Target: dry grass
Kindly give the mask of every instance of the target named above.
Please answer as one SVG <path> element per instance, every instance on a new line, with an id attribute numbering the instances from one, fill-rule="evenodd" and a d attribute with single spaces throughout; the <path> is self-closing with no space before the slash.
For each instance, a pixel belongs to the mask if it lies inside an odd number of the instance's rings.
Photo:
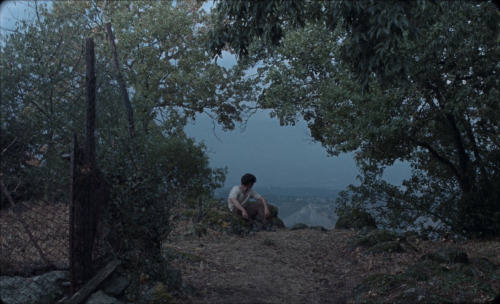
<path id="1" fill-rule="evenodd" d="M 231 236 L 210 230 L 202 237 L 173 238 L 185 235 L 190 224 L 189 220 L 177 224 L 172 239 L 164 244 L 168 248 L 185 254 L 172 262 L 174 267 L 181 269 L 183 283 L 193 285 L 197 292 L 196 296 L 183 295 L 178 299 L 180 303 L 345 303 L 352 301 L 350 296 L 354 287 L 373 274 L 400 274 L 424 254 L 433 252 L 444 246 L 457 246 L 463 248 L 470 258 L 487 258 L 500 268 L 500 240 L 477 241 L 455 244 L 413 239 L 409 241 L 419 252 L 409 251 L 398 253 L 366 254 L 366 249 L 360 247 L 353 250 L 348 241 L 357 233 L 346 230 L 332 230 L 325 232 L 310 229 L 296 230 L 281 229 L 276 232 L 260 232 L 252 236 Z M 0 211 L 0 274 L 19 273 L 27 275 L 45 264 L 38 250 L 27 232 L 30 232 L 42 252 L 50 262 L 59 266 L 68 264 L 68 234 L 69 211 L 67 205 L 38 202 L 18 206 L 17 211 L 7 210 Z M 487 302 L 492 296 L 479 290 L 473 300 L 477 302 Z M 499 284 L 500 276 L 493 281 L 484 275 L 481 279 L 485 284 Z M 393 292 L 404 287 L 400 284 L 393 287 Z"/>
<path id="2" fill-rule="evenodd" d="M 340 230 L 332 230 L 325 232 L 307 229 L 291 231 L 285 228 L 274 232 L 261 232 L 249 237 L 232 237 L 211 231 L 201 238 L 196 237 L 169 242 L 166 247 L 179 251 L 196 255 L 200 261 L 179 258 L 174 265 L 181 269 L 183 282 L 194 286 L 199 293 L 195 296 L 185 296 L 179 300 L 184 303 L 346 303 L 352 301 L 350 295 L 354 287 L 372 274 L 400 274 L 410 265 L 416 262 L 423 254 L 433 252 L 445 244 L 431 241 L 413 240 L 412 245 L 417 248 L 418 252 L 367 254 L 363 248 L 351 249 L 347 240 L 355 235 L 354 231 Z M 500 242 L 496 241 L 483 242 L 476 241 L 459 245 L 467 251 L 469 257 L 486 257 L 500 267 Z M 480 302 L 491 300 L 491 295 L 481 293 L 475 298 Z M 393 288 L 404 288 L 400 285 Z"/>

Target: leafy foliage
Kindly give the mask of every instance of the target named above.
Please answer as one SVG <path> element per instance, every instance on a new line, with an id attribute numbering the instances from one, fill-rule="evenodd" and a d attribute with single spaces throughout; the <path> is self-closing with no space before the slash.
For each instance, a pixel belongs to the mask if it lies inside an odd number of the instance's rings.
<path id="1" fill-rule="evenodd" d="M 234 73 L 215 64 L 203 47 L 206 17 L 197 1 L 155 1 L 151 2 L 123 1 L 55 1 L 49 9 L 44 2 L 37 7 L 37 19 L 31 24 L 26 22 L 19 24 L 18 31 L 6 37 L 1 51 L 2 117 L 1 150 L 9 154 L 2 153 L 2 176 L 8 183 L 9 190 L 18 194 L 15 200 L 27 200 L 37 195 L 51 200 L 58 199 L 68 200 L 70 163 L 67 159 L 71 149 L 72 133 L 81 141 L 84 137 L 85 111 L 85 68 L 83 38 L 93 38 L 95 46 L 97 78 L 97 124 L 96 131 L 97 165 L 106 178 L 111 194 L 104 216 L 106 220 L 103 227 L 109 238 L 111 253 L 130 261 L 132 265 L 142 267 L 144 262 L 161 263 L 161 242 L 169 232 L 169 208 L 189 197 L 210 197 L 214 189 L 221 186 L 225 177 L 225 169 L 210 169 L 205 147 L 186 136 L 183 129 L 189 119 L 194 119 L 196 113 L 206 112 L 227 129 L 234 128 L 234 121 L 240 121 L 240 106 L 230 98 L 233 89 L 230 80 Z M 130 98 L 137 128 L 135 139 L 129 138 L 127 117 L 121 100 L 105 25 L 110 22 L 113 28 L 120 67 Z M 37 158 L 36 167 L 26 164 L 33 158 Z"/>
<path id="2" fill-rule="evenodd" d="M 297 4 L 276 2 L 271 8 L 248 1 L 231 2 L 225 1 L 218 5 L 221 26 L 213 34 L 213 49 L 217 52 L 227 45 L 248 51 L 248 55 L 239 62 L 245 68 L 257 68 L 258 74 L 247 81 L 257 88 L 252 99 L 262 107 L 272 109 L 282 124 L 294 124 L 299 118 L 307 121 L 313 138 L 322 143 L 331 155 L 352 151 L 361 171 L 361 185 L 350 187 L 340 198 L 336 207 L 339 214 L 350 208 L 366 209 L 378 217 L 380 225 L 402 229 L 450 229 L 461 234 L 482 235 L 498 233 L 498 217 L 492 217 L 499 209 L 498 198 L 492 187 L 500 171 L 498 159 L 499 141 L 499 95 L 500 51 L 497 39 L 500 32 L 498 13 L 492 3 L 450 2 L 434 2 L 420 1 L 414 4 L 387 2 L 314 1 Z M 412 165 L 412 175 L 399 186 L 391 185 L 381 179 L 385 169 L 398 161 Z M 265 35 L 269 30 L 279 38 L 269 40 Z M 279 23 L 275 27 L 267 28 L 269 22 Z M 249 37 L 239 41 L 233 37 Z M 267 55 L 262 47 L 271 50 Z M 370 91 L 365 90 L 370 82 Z"/>
<path id="3" fill-rule="evenodd" d="M 389 83 L 391 80 L 408 76 L 409 57 L 403 52 L 401 47 L 407 40 L 419 35 L 419 31 L 422 26 L 420 17 L 428 12 L 414 11 L 414 7 L 433 9 L 428 1 L 419 1 L 411 3 L 398 1 L 292 1 L 226 1 L 222 0 L 217 2 L 216 10 L 220 20 L 218 24 L 211 32 L 210 48 L 215 54 L 220 56 L 223 49 L 228 46 L 237 51 L 239 55 L 248 55 L 249 48 L 254 41 L 260 40 L 270 47 L 283 45 L 284 41 L 289 33 L 289 29 L 293 29 L 313 23 L 321 26 L 328 30 L 334 30 L 340 25 L 343 29 L 342 58 L 352 69 L 365 88 L 370 80 L 372 72 L 376 75 L 379 83 Z"/>

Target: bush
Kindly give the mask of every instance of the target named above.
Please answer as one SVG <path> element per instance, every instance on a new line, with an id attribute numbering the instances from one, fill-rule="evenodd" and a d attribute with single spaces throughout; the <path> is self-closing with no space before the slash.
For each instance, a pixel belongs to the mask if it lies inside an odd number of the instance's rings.
<path id="1" fill-rule="evenodd" d="M 162 249 L 162 244 L 170 232 L 171 208 L 178 202 L 189 198 L 210 196 L 214 188 L 219 187 L 224 179 L 224 170 L 211 169 L 203 146 L 195 144 L 193 140 L 180 133 L 173 137 L 166 137 L 151 130 L 149 134 L 139 138 L 138 151 L 135 157 L 120 150 L 114 151 L 110 150 L 101 152 L 103 156 L 102 166 L 106 176 L 110 177 L 110 200 L 106 209 L 106 219 L 107 241 L 110 246 L 109 254 L 121 258 L 137 275 L 147 270 L 162 269 L 165 262 Z M 166 282 L 163 273 L 158 273 L 158 281 Z"/>
<path id="2" fill-rule="evenodd" d="M 339 215 L 338 219 L 335 225 L 335 229 L 352 229 L 350 228 L 361 230 L 359 229 L 370 228 L 377 229 L 377 225 L 375 219 L 368 212 L 358 209 L 351 208 L 347 208 L 342 211 Z"/>

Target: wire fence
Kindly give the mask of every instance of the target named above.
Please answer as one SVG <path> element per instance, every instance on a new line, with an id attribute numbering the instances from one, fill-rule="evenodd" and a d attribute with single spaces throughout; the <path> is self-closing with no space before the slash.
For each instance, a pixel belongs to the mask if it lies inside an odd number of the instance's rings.
<path id="1" fill-rule="evenodd" d="M 107 199 L 99 170 L 95 165 L 95 145 L 94 141 L 96 89 L 95 76 L 95 58 L 93 40 L 87 38 L 86 53 L 87 68 L 86 87 L 86 109 L 85 138 L 83 147 L 79 148 L 74 134 L 70 150 L 64 156 L 49 152 L 55 150 L 46 145 L 34 149 L 28 144 L 16 144 L 20 142 L 27 143 L 26 139 L 32 132 L 28 129 L 17 129 L 2 137 L 2 169 L 0 173 L 1 190 L 0 215 L 0 303 L 42 303 L 55 302 L 65 296 L 74 294 L 95 275 L 101 266 L 98 262 L 104 252 L 102 240 L 98 238 L 99 221 L 102 219 L 98 205 Z M 55 272 L 59 275 L 48 279 L 23 279 Z M 48 284 L 55 288 L 52 294 L 46 294 L 46 298 L 40 299 L 40 292 L 47 292 Z"/>
<path id="2" fill-rule="evenodd" d="M 11 208 L 0 210 L 0 275 L 4 276 L 15 275 L 25 276 L 38 274 L 56 269 L 68 269 L 69 235 L 69 202 L 52 202 L 40 200 L 36 201 L 18 202 Z"/>

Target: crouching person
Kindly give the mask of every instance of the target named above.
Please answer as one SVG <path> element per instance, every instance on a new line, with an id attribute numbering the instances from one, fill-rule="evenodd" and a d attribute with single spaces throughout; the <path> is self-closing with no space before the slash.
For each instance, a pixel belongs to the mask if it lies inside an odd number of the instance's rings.
<path id="1" fill-rule="evenodd" d="M 256 181 L 256 177 L 251 174 L 246 174 L 241 177 L 241 186 L 234 186 L 229 193 L 228 206 L 233 213 L 243 217 L 253 231 L 263 230 L 268 231 L 276 231 L 276 229 L 271 227 L 269 223 L 270 213 L 266 199 L 254 190 L 252 188 Z M 260 229 L 255 220 L 258 215 L 262 220 L 262 225 Z M 249 202 L 250 198 L 256 199 L 256 202 Z"/>

